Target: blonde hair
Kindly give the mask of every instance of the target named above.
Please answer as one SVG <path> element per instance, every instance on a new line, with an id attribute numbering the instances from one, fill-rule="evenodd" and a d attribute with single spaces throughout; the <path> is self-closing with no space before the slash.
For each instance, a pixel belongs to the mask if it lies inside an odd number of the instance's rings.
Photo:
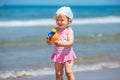
<path id="1" fill-rule="evenodd" d="M 63 16 L 65 16 L 68 20 L 70 24 L 72 21 L 69 17 L 66 16 L 61 14 L 56 14 L 55 18 L 63 18 Z"/>

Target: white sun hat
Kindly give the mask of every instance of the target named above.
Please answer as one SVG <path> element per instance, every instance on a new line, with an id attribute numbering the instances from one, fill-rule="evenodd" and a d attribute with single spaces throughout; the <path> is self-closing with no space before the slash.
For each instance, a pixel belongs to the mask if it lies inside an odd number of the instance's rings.
<path id="1" fill-rule="evenodd" d="M 72 11 L 70 7 L 62 6 L 64 7 L 59 8 L 56 13 L 57 14 L 62 14 L 68 17 L 72 20 L 73 19 L 73 15 Z"/>

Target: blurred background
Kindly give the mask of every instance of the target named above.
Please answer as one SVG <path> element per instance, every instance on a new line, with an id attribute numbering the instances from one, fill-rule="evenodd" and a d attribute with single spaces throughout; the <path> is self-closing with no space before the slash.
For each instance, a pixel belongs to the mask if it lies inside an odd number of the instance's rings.
<path id="1" fill-rule="evenodd" d="M 73 47 L 76 54 L 78 58 L 75 62 L 74 71 L 76 72 L 101 70 L 106 69 L 116 68 L 120 68 L 120 1 L 118 0 L 79 0 L 78 1 L 74 0 L 0 0 L 0 80 L 5 79 L 10 80 L 8 79 L 12 77 L 15 78 L 19 77 L 23 78 L 25 76 L 32 76 L 45 75 L 54 74 L 54 69 L 52 61 L 50 59 L 51 56 L 53 51 L 53 45 L 49 47 L 46 43 L 46 37 L 53 27 L 56 27 L 55 20 L 55 14 L 58 8 L 62 6 L 68 6 L 72 9 L 74 16 L 73 22 L 69 25 L 73 28 L 75 36 L 75 39 Z"/>

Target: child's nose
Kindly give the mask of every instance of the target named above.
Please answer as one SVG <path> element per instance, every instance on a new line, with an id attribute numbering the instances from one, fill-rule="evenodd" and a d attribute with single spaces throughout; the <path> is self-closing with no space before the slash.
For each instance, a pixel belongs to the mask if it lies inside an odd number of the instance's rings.
<path id="1" fill-rule="evenodd" d="M 62 23 L 61 19 L 60 21 L 59 19 L 58 23 Z"/>

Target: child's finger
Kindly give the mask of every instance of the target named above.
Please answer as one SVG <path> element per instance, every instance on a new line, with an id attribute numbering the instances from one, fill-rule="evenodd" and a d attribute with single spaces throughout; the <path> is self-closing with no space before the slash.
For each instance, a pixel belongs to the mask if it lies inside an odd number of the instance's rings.
<path id="1" fill-rule="evenodd" d="M 48 36 L 45 38 L 48 40 L 50 40 L 50 37 Z"/>

